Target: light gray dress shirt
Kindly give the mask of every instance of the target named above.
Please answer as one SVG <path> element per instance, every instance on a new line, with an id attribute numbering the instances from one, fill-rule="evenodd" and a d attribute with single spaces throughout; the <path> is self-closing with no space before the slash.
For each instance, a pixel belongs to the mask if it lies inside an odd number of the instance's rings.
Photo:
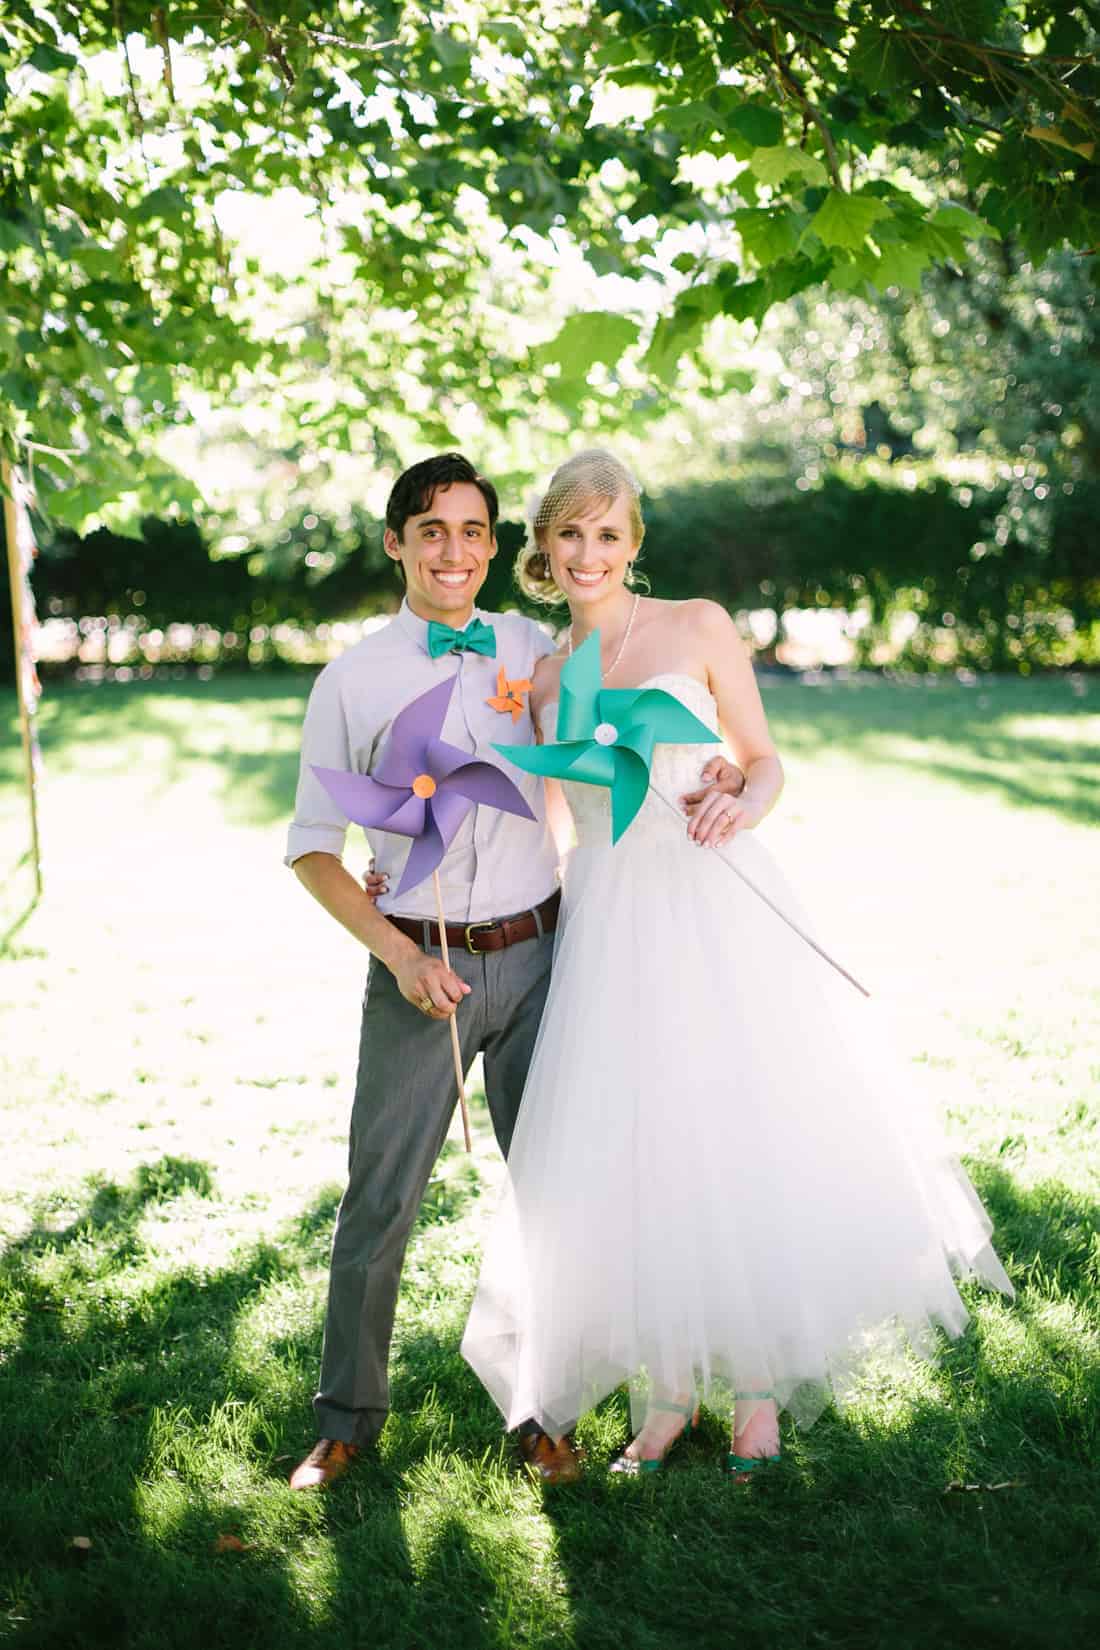
<path id="1" fill-rule="evenodd" d="M 547 823 L 542 779 L 513 768 L 492 747 L 493 742 L 533 744 L 534 730 L 527 708 L 517 721 L 486 703 L 496 692 L 500 665 L 511 681 L 532 676 L 537 661 L 555 648 L 541 627 L 519 614 L 475 612 L 474 617 L 492 625 L 497 639 L 496 659 L 474 653 L 446 654 L 433 661 L 427 650 L 427 625 L 404 604 L 391 622 L 363 639 L 323 669 L 314 684 L 305 718 L 295 814 L 288 835 L 286 865 L 315 850 L 342 857 L 348 821 L 311 770 L 311 764 L 369 774 L 380 754 L 395 716 L 413 699 L 447 677 L 458 678 L 441 733 L 445 741 L 501 767 L 518 786 L 536 816 L 535 823 L 489 807 L 472 807 L 438 867 L 446 916 L 455 922 L 475 922 L 516 914 L 541 903 L 557 886 L 557 853 Z M 417 917 L 435 917 L 435 898 L 431 877 L 397 899 L 394 894 L 411 847 L 410 838 L 365 828 L 378 871 L 388 876 L 390 892 L 378 900 L 379 910 Z"/>

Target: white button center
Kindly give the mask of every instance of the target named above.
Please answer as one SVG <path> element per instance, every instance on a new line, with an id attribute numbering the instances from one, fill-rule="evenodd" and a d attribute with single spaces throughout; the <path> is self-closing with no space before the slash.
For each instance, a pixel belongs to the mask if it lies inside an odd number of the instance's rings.
<path id="1" fill-rule="evenodd" d="M 595 728 L 594 737 L 597 742 L 605 746 L 612 745 L 617 741 L 618 735 L 617 729 L 611 724 L 607 722 L 602 722 Z"/>

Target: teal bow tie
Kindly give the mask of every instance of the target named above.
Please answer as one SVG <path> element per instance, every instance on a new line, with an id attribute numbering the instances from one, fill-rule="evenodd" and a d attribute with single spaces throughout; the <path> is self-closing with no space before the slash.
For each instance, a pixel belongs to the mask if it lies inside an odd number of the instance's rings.
<path id="1" fill-rule="evenodd" d="M 469 651 L 496 658 L 496 638 L 492 627 L 475 618 L 461 631 L 433 621 L 428 623 L 427 644 L 430 657 L 435 659 L 447 653 Z"/>

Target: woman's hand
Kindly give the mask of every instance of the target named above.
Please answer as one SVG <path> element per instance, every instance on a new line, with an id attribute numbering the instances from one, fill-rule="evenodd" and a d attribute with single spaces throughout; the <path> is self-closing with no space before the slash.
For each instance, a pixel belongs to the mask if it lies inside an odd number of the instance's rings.
<path id="1" fill-rule="evenodd" d="M 701 840 L 701 832 L 712 824 L 720 826 L 724 815 L 721 799 L 737 799 L 745 790 L 745 776 L 735 762 L 727 762 L 725 756 L 713 756 L 699 776 L 701 783 L 698 790 L 691 790 L 678 801 L 688 817 L 688 837 L 693 841 Z"/>
<path id="2" fill-rule="evenodd" d="M 688 793 L 681 798 L 681 805 L 688 818 L 688 838 L 704 846 L 715 847 L 731 840 L 738 830 L 755 826 L 764 815 L 746 792 L 746 779 L 742 769 L 720 757 L 714 757 L 704 767 L 701 777 L 704 783 L 698 790 Z"/>
<path id="3" fill-rule="evenodd" d="M 731 797 L 719 791 L 709 792 L 688 825 L 688 838 L 702 846 L 715 848 L 728 844 L 740 830 L 754 828 L 764 816 L 766 810 L 756 803 L 747 788 L 739 797 Z"/>

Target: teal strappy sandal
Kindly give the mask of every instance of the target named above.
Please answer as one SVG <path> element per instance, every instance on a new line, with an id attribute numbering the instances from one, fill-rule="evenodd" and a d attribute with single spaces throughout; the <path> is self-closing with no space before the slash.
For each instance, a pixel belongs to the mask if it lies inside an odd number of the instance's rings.
<path id="1" fill-rule="evenodd" d="M 756 1471 L 766 1463 L 780 1461 L 780 1455 L 743 1457 L 730 1450 L 726 1460 L 725 1472 L 732 1477 L 746 1476 Z M 768 1392 L 735 1392 L 735 1399 L 770 1399 L 774 1401 L 774 1393 Z"/>
<path id="2" fill-rule="evenodd" d="M 619 1475 L 634 1476 L 657 1471 L 663 1468 L 669 1455 L 676 1444 L 689 1438 L 698 1423 L 699 1405 L 684 1406 L 671 1402 L 654 1402 L 649 1408 L 656 1411 L 677 1413 L 686 1417 L 684 1426 L 671 1441 L 662 1455 L 655 1458 L 636 1459 L 621 1453 L 612 1463 L 608 1471 Z"/>

